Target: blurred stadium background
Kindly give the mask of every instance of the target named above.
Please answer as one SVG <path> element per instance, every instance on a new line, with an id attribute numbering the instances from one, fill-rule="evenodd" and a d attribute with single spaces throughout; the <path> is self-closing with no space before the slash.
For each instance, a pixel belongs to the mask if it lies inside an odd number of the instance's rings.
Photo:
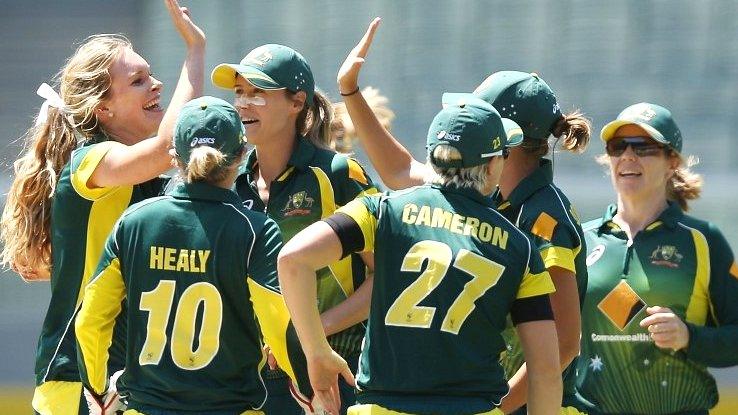
<path id="1" fill-rule="evenodd" d="M 564 110 L 580 107 L 592 118 L 596 132 L 628 104 L 648 100 L 671 108 L 685 136 L 685 154 L 697 154 L 702 160 L 697 169 L 706 179 L 703 197 L 693 205 L 694 215 L 716 222 L 735 250 L 738 246 L 738 222 L 734 218 L 738 195 L 738 173 L 734 166 L 738 151 L 734 136 L 738 123 L 738 2 L 727 0 L 652 0 L 604 2 L 580 0 L 536 1 L 347 0 L 343 1 L 265 0 L 258 1 L 214 0 L 183 1 L 208 36 L 207 71 L 222 62 L 237 62 L 249 49 L 264 43 L 284 43 L 302 52 L 312 65 L 317 84 L 335 99 L 338 95 L 334 80 L 338 67 L 375 15 L 384 18 L 360 81 L 362 86 L 374 85 L 387 95 L 397 116 L 393 130 L 420 160 L 424 157 L 424 139 L 429 121 L 438 109 L 443 91 L 470 91 L 491 72 L 508 69 L 538 72 L 554 89 Z M 0 124 L 4 132 L 0 156 L 6 169 L 0 180 L 0 191 L 4 195 L 12 178 L 10 168 L 22 145 L 17 140 L 31 123 L 42 101 L 34 92 L 40 83 L 49 81 L 80 41 L 92 33 L 125 33 L 151 65 L 156 76 L 165 83 L 165 100 L 169 99 L 185 52 L 161 2 L 152 0 L 106 1 L 79 0 L 43 1 L 3 0 L 0 5 L 0 57 Z M 8 271 L 0 277 L 0 414 L 29 414 L 33 383 L 33 360 L 37 337 L 50 294 L 47 283 L 27 284 Z M 595 218 L 614 197 L 608 179 L 593 160 L 604 148 L 596 136 L 584 157 L 555 154 L 556 179 L 577 206 L 582 218 Z M 738 369 L 715 370 L 723 398 L 713 414 L 738 414 Z M 207 82 L 205 92 L 231 100 L 229 92 L 217 90 Z"/>

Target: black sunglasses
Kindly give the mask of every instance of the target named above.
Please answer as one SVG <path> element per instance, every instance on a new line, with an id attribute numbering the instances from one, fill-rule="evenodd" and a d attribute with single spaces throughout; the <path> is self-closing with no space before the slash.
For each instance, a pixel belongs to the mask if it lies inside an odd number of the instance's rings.
<path id="1" fill-rule="evenodd" d="M 639 157 L 655 156 L 660 154 L 667 147 L 658 143 L 649 137 L 636 136 L 634 137 L 619 137 L 609 140 L 606 144 L 606 153 L 612 157 L 620 157 L 626 150 L 629 145 L 635 154 Z"/>

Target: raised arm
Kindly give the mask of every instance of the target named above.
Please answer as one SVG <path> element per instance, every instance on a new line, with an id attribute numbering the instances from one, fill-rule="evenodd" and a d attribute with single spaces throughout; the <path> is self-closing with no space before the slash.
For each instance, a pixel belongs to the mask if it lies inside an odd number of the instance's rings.
<path id="1" fill-rule="evenodd" d="M 376 169 L 385 185 L 392 189 L 400 189 L 422 184 L 427 175 L 428 169 L 424 164 L 416 160 L 404 146 L 382 126 L 363 96 L 358 85 L 358 76 L 381 19 L 375 18 L 358 44 L 352 49 L 339 70 L 337 79 L 340 93 L 343 97 L 347 111 L 354 125 L 357 136 L 361 142 L 372 164 Z"/>
<path id="2" fill-rule="evenodd" d="M 205 34 L 191 19 L 187 8 L 180 7 L 177 0 L 165 0 L 166 6 L 175 27 L 186 44 L 187 50 L 185 61 L 174 94 L 160 125 L 156 137 L 149 138 L 130 146 L 117 142 L 113 144 L 88 181 L 88 187 L 108 187 L 137 184 L 153 178 L 171 168 L 171 158 L 168 151 L 172 141 L 172 136 L 177 117 L 183 105 L 192 99 L 202 95 L 204 78 Z"/>

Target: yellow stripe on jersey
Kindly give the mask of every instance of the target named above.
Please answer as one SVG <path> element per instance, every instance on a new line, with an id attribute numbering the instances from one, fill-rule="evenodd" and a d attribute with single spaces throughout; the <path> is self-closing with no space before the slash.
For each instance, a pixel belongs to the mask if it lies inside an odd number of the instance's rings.
<path id="1" fill-rule="evenodd" d="M 86 287 L 83 302 L 75 323 L 75 329 L 78 345 L 81 351 L 88 382 L 94 392 L 100 394 L 105 391 L 108 377 L 107 370 L 107 364 L 109 356 L 108 350 L 111 345 L 115 320 L 121 310 L 121 302 L 125 296 L 125 287 L 120 268 L 119 258 L 114 258 L 106 268 Z"/>
<path id="2" fill-rule="evenodd" d="M 103 143 L 94 144 L 83 158 L 78 167 L 71 175 L 71 182 L 72 186 L 79 195 L 86 199 L 93 201 L 100 199 L 116 189 L 116 187 L 88 188 L 88 183 L 89 179 L 96 169 L 103 158 L 112 147 L 115 142 L 101 142 Z"/>
<path id="3" fill-rule="evenodd" d="M 333 187 L 327 174 L 321 169 L 317 167 L 310 167 L 316 177 L 320 188 L 321 202 L 321 218 L 325 218 L 333 214 L 337 209 Z M 330 265 L 329 269 L 346 296 L 348 296 L 354 292 L 352 270 L 351 257 L 349 256 L 341 260 Z"/>
<path id="4" fill-rule="evenodd" d="M 347 161 L 348 165 L 348 174 L 349 178 L 354 180 L 364 185 L 368 185 L 368 180 L 364 171 L 364 170 L 358 162 L 353 159 L 349 158 Z"/>
<path id="5" fill-rule="evenodd" d="M 554 230 L 558 222 L 552 217 L 545 212 L 542 212 L 536 220 L 530 232 L 540 237 L 547 241 L 551 241 L 553 237 Z"/>
<path id="6" fill-rule="evenodd" d="M 377 225 L 377 218 L 369 212 L 367 208 L 361 200 L 356 199 L 337 210 L 351 217 L 359 226 L 362 232 L 364 239 L 364 246 L 362 251 L 374 251 L 374 246 L 375 236 Z"/>
<path id="7" fill-rule="evenodd" d="M 247 282 L 254 311 L 259 321 L 259 325 L 263 335 L 264 341 L 270 348 L 278 363 L 280 368 L 285 371 L 297 385 L 297 380 L 289 358 L 287 347 L 286 331 L 290 321 L 289 313 L 283 298 L 279 293 L 272 291 L 258 283 L 249 277 Z"/>
<path id="8" fill-rule="evenodd" d="M 737 261 L 734 261 L 731 266 L 729 272 L 734 278 L 738 279 L 738 263 L 735 262 Z"/>
<path id="9" fill-rule="evenodd" d="M 689 228 L 693 238 L 695 246 L 697 264 L 694 284 L 693 289 L 686 312 L 686 319 L 687 321 L 700 326 L 706 323 L 708 313 L 711 309 L 709 294 L 710 270 L 710 262 L 709 247 L 705 236 L 699 231 L 693 228 Z"/>
<path id="10" fill-rule="evenodd" d="M 285 180 L 294 170 L 294 166 L 293 166 L 289 168 L 276 180 L 280 182 Z"/>
<path id="11" fill-rule="evenodd" d="M 519 287 L 516 298 L 518 299 L 536 296 L 539 295 L 549 294 L 555 291 L 555 287 L 548 272 L 544 271 L 538 274 L 532 274 L 527 270 L 523 278 Z"/>
<path id="12" fill-rule="evenodd" d="M 550 268 L 554 266 L 562 268 L 572 272 L 576 274 L 576 268 L 574 260 L 576 256 L 575 250 L 556 246 L 552 246 L 539 251 L 542 257 L 546 268 Z"/>
<path id="13" fill-rule="evenodd" d="M 116 222 L 125 210 L 129 204 L 132 196 L 133 190 L 132 186 L 116 187 L 116 190 L 104 198 L 94 201 L 90 209 L 87 226 L 84 269 L 78 296 L 77 305 L 81 300 L 83 294 L 84 296 L 84 288 L 96 270 L 106 242 L 107 238 Z"/>
<path id="14" fill-rule="evenodd" d="M 660 221 L 657 221 L 647 226 L 645 230 L 648 231 L 652 230 L 660 226 L 664 222 Z"/>
<path id="15" fill-rule="evenodd" d="M 330 216 L 336 209 L 335 199 L 333 187 L 328 176 L 323 170 L 318 167 L 310 167 L 316 177 L 319 185 L 321 198 L 321 219 Z"/>
<path id="16" fill-rule="evenodd" d="M 83 386 L 81 382 L 48 381 L 36 387 L 34 393 L 32 401 L 32 406 L 35 411 L 41 415 L 68 414 L 77 414 L 79 410 L 80 399 L 82 395 L 82 390 Z M 24 407 L 24 413 L 28 410 Z M 5 413 L 9 409 L 6 407 Z"/>

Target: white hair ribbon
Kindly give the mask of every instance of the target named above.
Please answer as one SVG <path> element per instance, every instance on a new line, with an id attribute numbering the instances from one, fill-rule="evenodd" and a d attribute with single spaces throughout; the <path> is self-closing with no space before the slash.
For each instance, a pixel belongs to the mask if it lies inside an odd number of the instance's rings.
<path id="1" fill-rule="evenodd" d="M 65 105 L 60 95 L 53 90 L 53 88 L 46 83 L 42 83 L 37 90 L 37 94 L 45 100 L 40 109 L 36 121 L 36 125 L 42 124 L 47 121 L 49 105 L 56 108 L 63 112 L 65 111 Z"/>

